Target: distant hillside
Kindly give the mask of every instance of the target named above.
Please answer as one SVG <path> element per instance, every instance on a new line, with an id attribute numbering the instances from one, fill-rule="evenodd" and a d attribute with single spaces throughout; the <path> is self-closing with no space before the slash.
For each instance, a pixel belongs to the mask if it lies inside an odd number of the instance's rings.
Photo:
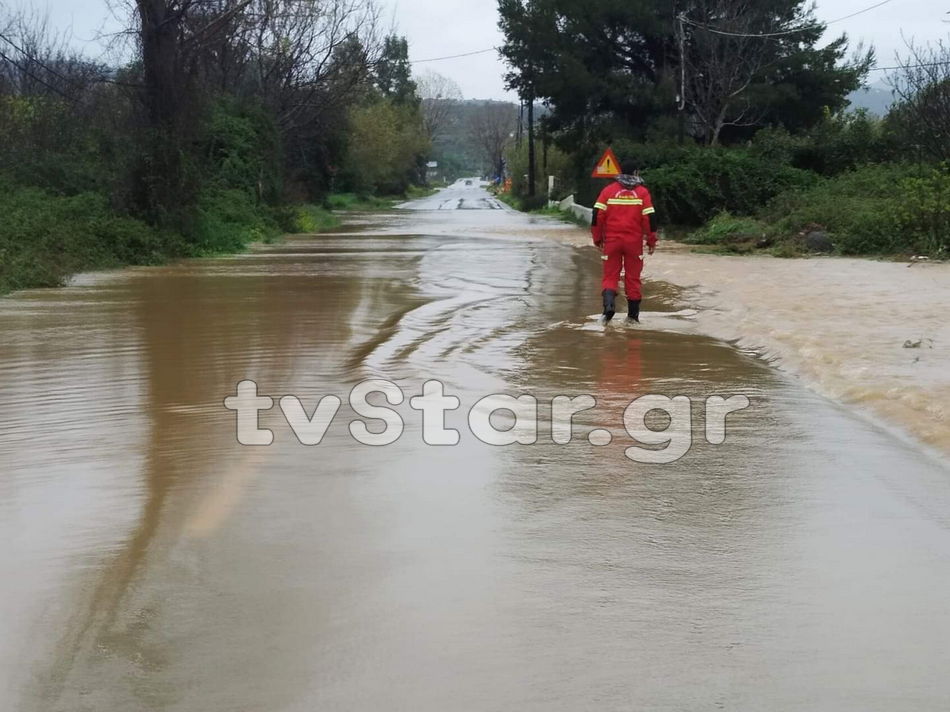
<path id="1" fill-rule="evenodd" d="M 471 128 L 473 117 L 485 103 L 497 103 L 508 104 L 508 102 L 487 102 L 483 100 L 465 100 L 455 104 L 440 135 L 434 142 L 432 158 L 440 164 L 440 174 L 449 180 L 476 175 L 484 175 L 487 171 L 484 156 L 476 141 Z M 517 130 L 513 125 L 512 130 Z"/>
<path id="2" fill-rule="evenodd" d="M 858 109 L 863 108 L 880 117 L 885 116 L 894 102 L 894 99 L 891 88 L 882 84 L 878 84 L 870 87 L 853 92 L 849 97 L 852 109 Z"/>
<path id="3" fill-rule="evenodd" d="M 449 182 L 458 178 L 484 174 L 489 170 L 485 165 L 485 158 L 473 135 L 471 127 L 472 118 L 485 103 L 508 103 L 517 112 L 518 105 L 505 102 L 467 99 L 454 102 L 440 135 L 434 142 L 432 160 L 439 163 L 438 175 Z M 891 88 L 882 83 L 849 94 L 850 109 L 866 109 L 878 117 L 885 117 L 894 101 Z M 535 110 L 538 121 L 551 110 L 539 103 Z M 512 131 L 518 130 L 514 125 Z"/>

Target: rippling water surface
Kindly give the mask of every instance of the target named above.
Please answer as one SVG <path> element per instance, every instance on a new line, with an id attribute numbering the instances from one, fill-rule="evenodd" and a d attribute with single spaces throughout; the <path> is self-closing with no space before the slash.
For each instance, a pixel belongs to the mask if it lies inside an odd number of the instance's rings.
<path id="1" fill-rule="evenodd" d="M 392 214 L 364 216 L 336 235 L 302 236 L 243 256 L 81 277 L 67 289 L 19 293 L 0 305 L 0 709 L 69 712 L 179 711 L 713 709 L 943 710 L 949 698 L 950 476 L 945 466 L 806 390 L 749 355 L 700 334 L 673 286 L 650 283 L 643 328 L 600 327 L 591 318 L 599 298 L 596 254 L 524 235 L 527 218 L 507 211 L 478 188 L 461 186 Z M 311 411 L 325 394 L 341 396 L 368 378 L 388 378 L 411 396 L 435 378 L 463 405 L 446 420 L 462 434 L 458 447 L 425 446 L 419 413 L 402 404 L 407 431 L 397 444 L 376 448 L 357 444 L 347 430 L 355 415 L 345 405 L 319 447 L 301 446 L 277 408 L 260 417 L 277 438 L 272 448 L 241 448 L 225 400 L 247 378 L 269 396 L 297 395 Z M 642 465 L 626 459 L 622 413 L 631 401 L 644 393 L 694 398 L 694 448 L 673 465 Z M 542 403 L 538 444 L 496 448 L 476 441 L 465 420 L 474 402 L 492 393 L 533 394 Z M 703 398 L 748 395 L 753 406 L 730 417 L 727 443 L 715 447 L 704 441 Z M 574 443 L 555 446 L 550 435 L 551 398 L 594 395 L 599 406 L 578 416 Z M 593 428 L 613 432 L 614 444 L 594 448 L 586 439 Z"/>

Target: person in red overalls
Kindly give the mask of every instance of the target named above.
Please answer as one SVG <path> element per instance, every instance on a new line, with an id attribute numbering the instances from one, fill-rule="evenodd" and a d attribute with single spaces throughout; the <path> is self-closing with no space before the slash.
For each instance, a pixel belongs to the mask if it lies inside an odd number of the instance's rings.
<path id="1" fill-rule="evenodd" d="M 615 304 L 621 272 L 625 270 L 625 283 L 629 321 L 639 323 L 640 306 L 642 297 L 642 280 L 644 241 L 651 256 L 654 252 L 657 244 L 656 214 L 650 193 L 640 177 L 637 163 L 628 158 L 619 163 L 627 172 L 602 191 L 593 209 L 592 234 L 594 244 L 604 251 L 603 303 L 604 307 L 603 320 L 606 325 L 616 313 Z"/>

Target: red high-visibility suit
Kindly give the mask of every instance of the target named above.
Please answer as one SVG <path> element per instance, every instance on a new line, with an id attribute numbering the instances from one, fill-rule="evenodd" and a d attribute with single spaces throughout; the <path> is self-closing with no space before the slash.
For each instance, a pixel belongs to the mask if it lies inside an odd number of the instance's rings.
<path id="1" fill-rule="evenodd" d="M 603 190 L 595 204 L 592 228 L 592 236 L 595 245 L 602 248 L 606 257 L 602 289 L 617 292 L 621 271 L 625 269 L 626 298 L 630 301 L 642 300 L 643 241 L 653 250 L 657 243 L 655 210 L 649 190 L 641 184 L 628 189 L 616 181 Z"/>

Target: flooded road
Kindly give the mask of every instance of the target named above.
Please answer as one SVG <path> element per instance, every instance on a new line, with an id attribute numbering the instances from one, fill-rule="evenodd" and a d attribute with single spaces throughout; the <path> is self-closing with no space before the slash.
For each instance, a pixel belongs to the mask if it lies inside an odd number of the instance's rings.
<path id="1" fill-rule="evenodd" d="M 599 308 L 598 254 L 531 236 L 531 220 L 464 184 L 390 214 L 362 216 L 337 234 L 296 237 L 247 255 L 80 277 L 67 289 L 21 293 L 0 301 L 0 707 L 25 712 L 308 712 L 314 710 L 944 710 L 949 699 L 950 473 L 947 467 L 728 344 L 702 336 L 673 286 L 648 282 L 643 328 L 600 327 L 590 318 Z M 403 436 L 387 447 L 358 444 L 349 423 L 361 417 L 344 404 L 318 446 L 303 446 L 278 407 L 261 413 L 259 425 L 275 434 L 271 447 L 242 447 L 225 400 L 247 379 L 275 401 L 293 394 L 311 415 L 322 397 L 347 395 L 366 379 L 386 379 L 405 392 Z M 628 459 L 623 414 L 630 402 L 649 394 L 693 399 L 692 420 L 650 424 L 692 432 L 693 448 L 672 464 L 642 464 Z M 536 444 L 500 446 L 479 442 L 466 421 L 476 401 L 493 394 L 532 395 L 542 404 Z M 460 433 L 458 446 L 425 445 L 421 414 L 407 403 L 433 378 L 460 401 L 445 423 Z M 598 406 L 577 416 L 573 442 L 560 446 L 551 439 L 552 400 L 592 395 Z M 752 406 L 730 416 L 724 444 L 706 441 L 705 400 L 746 395 Z M 591 445 L 588 433 L 612 434 L 610 446 Z"/>

